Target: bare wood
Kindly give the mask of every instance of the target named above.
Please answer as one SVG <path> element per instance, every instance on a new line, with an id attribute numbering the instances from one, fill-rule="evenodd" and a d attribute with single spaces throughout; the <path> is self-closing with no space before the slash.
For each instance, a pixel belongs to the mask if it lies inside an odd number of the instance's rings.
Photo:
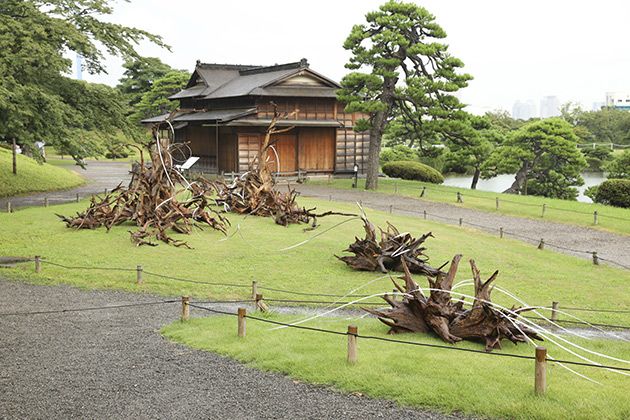
<path id="1" fill-rule="evenodd" d="M 49 201 L 48 197 L 45 197 L 44 200 L 44 207 L 48 207 L 49 205 Z"/>
<path id="2" fill-rule="evenodd" d="M 500 198 L 496 197 L 496 210 L 499 210 L 499 199 Z"/>
<path id="3" fill-rule="evenodd" d="M 463 223 L 463 218 L 459 218 L 459 226 L 461 227 Z"/>
<path id="4" fill-rule="evenodd" d="M 357 363 L 358 355 L 357 340 L 358 328 L 357 326 L 349 325 L 347 331 L 348 342 L 347 351 L 347 359 L 348 363 L 353 364 Z"/>
<path id="5" fill-rule="evenodd" d="M 76 193 L 76 202 L 78 203 L 80 199 L 79 194 L 80 193 Z"/>
<path id="6" fill-rule="evenodd" d="M 546 367 L 547 351 L 545 347 L 537 346 L 535 352 L 535 395 L 544 395 L 546 392 L 547 383 L 546 372 Z"/>
<path id="7" fill-rule="evenodd" d="M 544 239 L 542 237 L 539 243 L 537 248 L 540 250 L 543 250 L 545 245 Z"/>
<path id="8" fill-rule="evenodd" d="M 34 257 L 35 263 L 35 271 L 36 273 L 40 273 L 41 271 L 41 258 L 40 256 L 36 256 Z"/>
<path id="9" fill-rule="evenodd" d="M 457 197 L 457 201 L 455 202 L 459 203 L 463 203 L 463 201 L 462 194 L 459 192 L 456 193 Z"/>
<path id="10" fill-rule="evenodd" d="M 392 214 L 393 210 L 393 205 L 389 205 L 389 213 Z"/>
<path id="11" fill-rule="evenodd" d="M 542 210 L 541 217 L 543 217 L 543 219 L 546 211 L 546 204 L 545 202 L 542 206 Z"/>
<path id="12" fill-rule="evenodd" d="M 424 221 L 425 220 L 427 220 L 427 213 L 425 209 L 423 212 Z"/>
<path id="13" fill-rule="evenodd" d="M 246 309 L 244 308 L 238 308 L 238 336 L 241 337 L 245 337 L 246 335 Z"/>
<path id="14" fill-rule="evenodd" d="M 136 279 L 137 285 L 142 285 L 143 283 L 143 266 L 141 265 L 137 265 L 136 270 L 136 275 L 137 273 Z"/>
<path id="15" fill-rule="evenodd" d="M 594 225 L 597 225 L 598 223 L 598 213 L 596 209 L 593 214 L 594 222 L 593 220 Z"/>
<path id="16" fill-rule="evenodd" d="M 12 211 L 12 205 L 11 201 L 7 201 L 7 213 L 11 213 Z"/>
<path id="17" fill-rule="evenodd" d="M 257 293 L 258 295 L 257 288 L 257 281 L 253 280 L 255 281 L 252 281 L 252 298 L 255 299 L 256 299 Z"/>
<path id="18" fill-rule="evenodd" d="M 190 313 L 189 296 L 182 296 L 181 298 L 182 304 L 182 308 L 181 321 L 188 321 L 190 316 Z"/>
<path id="19" fill-rule="evenodd" d="M 258 310 L 262 312 L 268 312 L 269 309 L 267 305 L 263 300 L 263 295 L 261 294 L 257 294 L 255 298 L 255 302 L 256 310 Z"/>
<path id="20" fill-rule="evenodd" d="M 552 302 L 551 316 L 550 318 L 553 322 L 557 321 L 558 317 L 558 316 L 557 312 L 559 303 L 557 301 L 553 301 L 555 302 Z"/>
<path id="21" fill-rule="evenodd" d="M 500 227 L 499 230 L 500 238 L 503 238 L 504 236 L 504 232 L 503 227 Z"/>
<path id="22" fill-rule="evenodd" d="M 592 256 L 593 264 L 595 265 L 599 265 L 599 258 L 597 252 L 592 252 Z"/>

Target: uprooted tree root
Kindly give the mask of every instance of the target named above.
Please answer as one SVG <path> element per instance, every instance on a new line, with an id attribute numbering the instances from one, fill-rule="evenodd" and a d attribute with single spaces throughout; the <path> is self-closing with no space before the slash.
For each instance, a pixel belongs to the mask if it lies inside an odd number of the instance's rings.
<path id="1" fill-rule="evenodd" d="M 142 150 L 140 150 L 140 163 L 134 164 L 132 170 L 132 178 L 127 188 L 120 185 L 110 192 L 101 197 L 92 197 L 89 208 L 73 217 L 58 215 L 69 227 L 79 229 L 94 229 L 104 226 L 108 231 L 113 226 L 131 221 L 140 228 L 136 231 L 130 231 L 132 241 L 137 245 L 158 245 L 151 238 L 179 247 L 189 247 L 185 241 L 175 240 L 168 235 L 167 231 L 172 230 L 179 233 L 190 234 L 195 226 L 199 228 L 204 224 L 225 234 L 229 225 L 229 221 L 212 208 L 209 197 L 213 184 L 206 181 L 190 184 L 173 166 L 172 156 L 169 152 L 169 140 L 164 138 L 156 139 L 148 146 L 152 162 L 145 164 Z M 176 197 L 185 191 L 190 191 L 191 197 L 180 202 Z M 186 184 L 186 188 L 175 188 L 178 183 Z"/>
<path id="2" fill-rule="evenodd" d="M 270 167 L 273 162 L 271 156 L 278 158 L 273 148 L 274 142 L 271 136 L 292 130 L 294 127 L 276 128 L 278 121 L 289 117 L 295 113 L 279 113 L 274 103 L 274 115 L 267 130 L 256 158 L 250 162 L 247 171 L 230 182 L 222 181 L 217 181 L 217 204 L 223 207 L 228 212 L 266 217 L 273 217 L 276 223 L 283 226 L 300 223 L 311 224 L 312 228 L 317 227 L 317 218 L 332 215 L 353 216 L 357 215 L 329 211 L 324 213 L 315 213 L 316 208 L 307 209 L 298 205 L 296 200 L 299 193 L 289 186 L 287 192 L 281 192 L 276 189 L 276 184 Z"/>
<path id="3" fill-rule="evenodd" d="M 412 273 L 435 276 L 441 273 L 440 269 L 444 267 L 434 268 L 427 264 L 428 258 L 423 252 L 427 249 L 422 246 L 426 239 L 433 236 L 431 232 L 414 239 L 409 233 L 401 233 L 389 222 L 386 230 L 380 229 L 380 241 L 377 241 L 375 226 L 363 214 L 362 218 L 364 225 L 365 235 L 364 239 L 355 238 L 355 242 L 351 244 L 345 251 L 355 254 L 351 256 L 336 257 L 357 271 L 380 271 L 384 273 L 391 271 L 397 271 L 402 272 L 404 263 Z"/>
<path id="4" fill-rule="evenodd" d="M 392 279 L 395 286 L 403 296 L 403 300 L 397 300 L 387 295 L 382 297 L 392 308 L 384 310 L 363 309 L 375 315 L 384 323 L 390 327 L 389 334 L 409 332 L 434 333 L 450 344 L 463 340 L 484 341 L 486 352 L 501 347 L 501 340 L 507 339 L 515 343 L 524 342 L 534 339 L 543 341 L 538 334 L 516 319 L 519 313 L 531 309 L 525 308 L 497 309 L 491 301 L 492 284 L 499 274 L 496 270 L 489 279 L 483 282 L 474 261 L 470 260 L 474 282 L 475 294 L 471 309 L 464 309 L 464 298 L 453 303 L 451 291 L 461 255 L 455 255 L 447 273 L 439 273 L 435 276 L 427 276 L 430 287 L 429 296 L 425 296 L 419 286 L 412 278 L 405 262 L 403 262 L 404 275 L 400 277 L 405 283 L 403 288 Z"/>

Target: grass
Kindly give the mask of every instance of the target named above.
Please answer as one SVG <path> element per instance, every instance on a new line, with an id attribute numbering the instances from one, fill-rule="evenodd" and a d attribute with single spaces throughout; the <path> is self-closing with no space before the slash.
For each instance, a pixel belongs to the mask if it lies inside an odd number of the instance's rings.
<path id="1" fill-rule="evenodd" d="M 572 224 L 600 229 L 630 236 L 630 209 L 621 208 L 589 203 L 532 196 L 523 196 L 481 191 L 474 191 L 465 188 L 451 187 L 414 181 L 389 179 L 379 179 L 378 193 L 397 194 L 429 201 L 447 203 L 453 205 L 485 211 L 536 219 L 541 219 L 543 203 L 546 205 L 544 219 L 562 223 Z M 352 189 L 352 179 L 336 179 L 329 183 L 325 180 L 313 180 L 309 182 L 318 185 L 325 185 L 341 189 Z M 461 192 L 464 203 L 456 203 L 456 193 Z M 598 211 L 598 225 L 593 224 L 593 211 Z M 427 188 L 423 198 L 419 197 L 423 187 Z M 500 201 L 498 212 L 496 208 L 496 200 L 498 196 Z M 360 186 L 364 185 L 364 181 L 359 181 Z"/>
<path id="2" fill-rule="evenodd" d="M 85 181 L 81 176 L 74 172 L 46 163 L 40 165 L 34 160 L 22 155 L 17 155 L 17 175 L 13 175 L 12 170 L 12 154 L 10 150 L 0 148 L 0 197 L 5 197 L 12 196 L 34 192 L 38 192 L 69 189 L 83 184 Z"/>
<path id="3" fill-rule="evenodd" d="M 238 284 L 243 287 L 200 285 L 158 278 L 145 273 L 143 286 L 135 285 L 135 272 L 95 270 L 68 270 L 44 264 L 42 274 L 36 275 L 31 264 L 3 270 L 3 275 L 46 284 L 66 283 L 85 288 L 111 288 L 173 296 L 188 294 L 198 299 L 217 298 L 243 298 L 249 295 L 249 287 L 254 279 L 262 286 L 314 293 L 343 294 L 378 277 L 379 273 L 354 272 L 335 258 L 333 254 L 341 255 L 354 236 L 363 234 L 360 221 L 354 220 L 335 226 L 346 219 L 334 216 L 320 219 L 321 227 L 312 232 L 303 232 L 303 226 L 280 227 L 268 218 L 230 216 L 232 226 L 228 238 L 208 228 L 188 236 L 173 234 L 174 238 L 187 240 L 194 250 L 187 250 L 162 244 L 154 248 L 132 246 L 128 231 L 136 229 L 132 225 L 115 226 L 108 234 L 104 229 L 72 231 L 56 218 L 55 213 L 68 215 L 85 208 L 87 201 L 79 203 L 24 209 L 11 214 L 0 214 L 0 255 L 41 255 L 53 262 L 74 266 L 134 268 L 141 264 L 146 271 L 195 280 Z M 625 292 L 630 281 L 630 272 L 603 265 L 595 266 L 589 261 L 557 253 L 510 239 L 502 239 L 482 232 L 415 218 L 369 211 L 373 223 L 383 226 L 388 219 L 402 230 L 420 234 L 431 230 L 436 237 L 427 241 L 428 253 L 434 266 L 450 260 L 455 253 L 464 253 L 464 260 L 474 257 L 484 276 L 488 277 L 495 269 L 500 269 L 498 284 L 512 291 L 531 304 L 549 305 L 553 301 L 559 301 L 561 307 L 578 307 L 624 309 L 630 308 L 630 294 Z M 615 313 L 575 313 L 596 322 L 630 325 L 630 315 Z M 350 205 L 301 198 L 302 205 L 316 206 L 321 210 L 357 211 Z M 385 278 L 374 282 L 357 293 L 374 293 L 392 290 L 390 280 Z M 267 298 L 296 298 L 289 294 L 261 290 Z M 458 279 L 470 279 L 468 263 L 462 262 Z M 495 291 L 494 298 L 499 303 L 512 304 L 511 300 Z M 313 240 L 286 252 L 281 250 L 309 238 Z M 418 282 L 424 286 L 426 281 L 418 277 Z"/>
<path id="4" fill-rule="evenodd" d="M 246 338 L 238 338 L 236 332 L 236 318 L 231 316 L 215 316 L 174 323 L 162 329 L 162 333 L 169 339 L 195 348 L 214 352 L 231 357 L 259 369 L 287 374 L 294 379 L 330 386 L 348 392 L 358 392 L 374 397 L 389 399 L 408 406 L 436 408 L 448 412 L 456 411 L 481 416 L 522 419 L 621 419 L 630 416 L 630 400 L 627 395 L 630 378 L 601 369 L 572 367 L 603 385 L 598 385 L 579 378 L 557 365 L 548 363 L 548 393 L 541 398 L 533 394 L 533 361 L 384 342 L 359 338 L 359 362 L 353 366 L 346 363 L 346 337 L 293 329 L 271 330 L 272 325 L 248 319 Z M 386 337 L 386 327 L 374 319 L 320 319 L 313 326 L 344 332 L 349 322 L 358 325 L 359 334 Z M 591 349 L 628 360 L 630 356 L 630 346 L 616 341 L 571 339 Z M 502 351 L 530 356 L 534 353 L 531 346 L 506 344 Z M 438 339 L 425 335 L 408 335 L 396 337 L 407 341 L 442 344 Z M 550 343 L 546 343 L 550 357 L 575 360 Z M 480 349 L 480 345 L 473 343 L 459 343 L 456 347 Z M 273 314 L 270 318 L 287 322 L 293 318 Z"/>

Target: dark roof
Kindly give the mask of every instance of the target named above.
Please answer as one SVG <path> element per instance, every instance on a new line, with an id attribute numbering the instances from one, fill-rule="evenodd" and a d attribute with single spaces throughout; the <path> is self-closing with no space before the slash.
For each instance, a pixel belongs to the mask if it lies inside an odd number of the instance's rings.
<path id="1" fill-rule="evenodd" d="M 298 62 L 269 66 L 236 65 L 224 64 L 211 64 L 198 62 L 187 87 L 178 93 L 170 97 L 170 99 L 177 99 L 194 97 L 200 99 L 210 99 L 236 97 L 249 95 L 264 96 L 284 96 L 335 97 L 335 92 L 340 86 L 334 81 L 310 69 L 306 58 Z M 318 85 L 273 86 L 295 76 L 307 76 L 311 79 L 318 81 Z"/>
<path id="2" fill-rule="evenodd" d="M 237 109 L 220 109 L 208 111 L 187 113 L 175 116 L 170 122 L 192 122 L 207 121 L 226 122 L 256 113 L 256 108 L 241 108 Z M 163 122 L 171 114 L 164 114 L 162 115 L 142 120 L 141 122 L 145 124 Z"/>

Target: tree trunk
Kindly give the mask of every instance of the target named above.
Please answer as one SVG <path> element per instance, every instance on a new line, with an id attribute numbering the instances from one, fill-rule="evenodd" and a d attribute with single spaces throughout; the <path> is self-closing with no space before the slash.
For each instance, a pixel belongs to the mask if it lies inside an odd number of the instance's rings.
<path id="1" fill-rule="evenodd" d="M 13 138 L 12 141 L 12 171 L 14 175 L 17 175 L 17 147 L 15 138 Z"/>
<path id="2" fill-rule="evenodd" d="M 477 186 L 480 176 L 480 168 L 476 167 L 474 172 L 471 185 L 471 189 L 475 190 Z"/>
<path id="3" fill-rule="evenodd" d="M 376 190 L 378 185 L 378 178 L 380 167 L 380 153 L 382 137 L 384 132 L 387 121 L 392 109 L 394 99 L 394 95 L 397 78 L 385 77 L 383 83 L 383 91 L 379 99 L 386 105 L 386 110 L 378 111 L 373 118 L 370 133 L 369 149 L 366 176 L 366 184 L 365 188 L 369 190 Z"/>
<path id="4" fill-rule="evenodd" d="M 516 194 L 522 193 L 526 194 L 526 188 L 527 176 L 529 172 L 529 164 L 526 160 L 521 167 L 517 172 L 515 176 L 515 179 L 511 186 L 503 192 L 505 193 Z"/>

